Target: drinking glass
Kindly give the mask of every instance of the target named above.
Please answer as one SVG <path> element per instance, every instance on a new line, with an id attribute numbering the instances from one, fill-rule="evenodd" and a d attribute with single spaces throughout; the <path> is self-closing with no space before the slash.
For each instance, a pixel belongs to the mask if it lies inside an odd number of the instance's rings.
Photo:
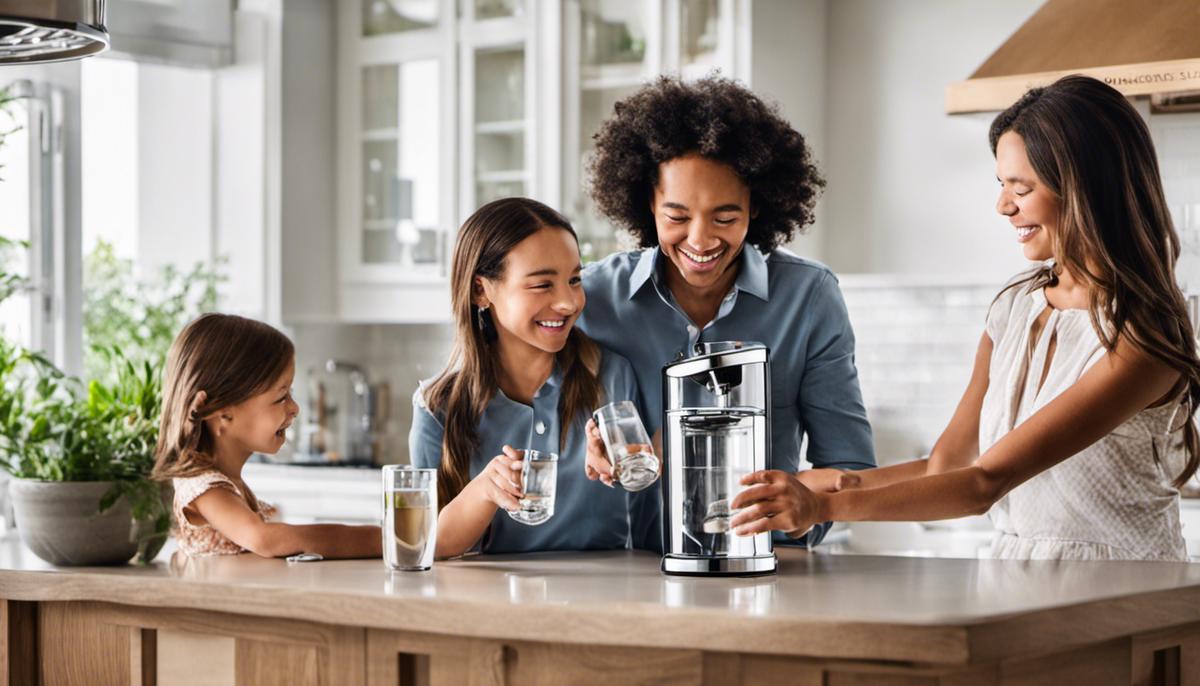
<path id="1" fill-rule="evenodd" d="M 557 454 L 525 449 L 523 453 L 523 459 L 521 475 L 522 496 L 519 500 L 519 509 L 508 513 L 511 518 L 521 523 L 529 525 L 539 525 L 549 520 L 553 516 L 554 511 L 557 476 Z"/>
<path id="2" fill-rule="evenodd" d="M 633 402 L 629 401 L 619 401 L 604 406 L 595 411 L 594 416 L 597 427 L 613 466 L 614 475 L 625 489 L 632 492 L 643 490 L 655 482 L 659 476 L 659 460 L 654 454 L 650 439 Z"/>
<path id="3" fill-rule="evenodd" d="M 414 571 L 429 570 L 432 566 L 436 542 L 437 502 L 436 469 L 420 469 L 405 465 L 383 466 L 383 554 L 385 565 L 393 570 Z"/>

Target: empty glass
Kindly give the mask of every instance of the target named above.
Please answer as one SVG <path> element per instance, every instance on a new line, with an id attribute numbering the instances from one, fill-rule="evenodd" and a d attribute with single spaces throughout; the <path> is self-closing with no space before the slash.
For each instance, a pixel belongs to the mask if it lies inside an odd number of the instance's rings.
<path id="1" fill-rule="evenodd" d="M 524 455 L 521 474 L 521 483 L 523 494 L 519 501 L 519 509 L 507 512 L 511 518 L 521 523 L 529 525 L 539 525 L 549 520 L 554 515 L 554 510 L 557 476 L 557 454 L 527 449 L 522 451 Z"/>
<path id="2" fill-rule="evenodd" d="M 394 570 L 413 571 L 429 570 L 433 562 L 436 540 L 437 500 L 436 469 L 420 469 L 405 465 L 383 466 L 383 555 L 386 566 Z"/>
<path id="3" fill-rule="evenodd" d="M 627 491 L 639 491 L 645 489 L 657 480 L 659 475 L 659 460 L 654 454 L 652 445 L 635 406 L 632 401 L 619 401 L 604 406 L 595 411 L 594 416 L 597 427 L 613 466 L 614 475 Z"/>

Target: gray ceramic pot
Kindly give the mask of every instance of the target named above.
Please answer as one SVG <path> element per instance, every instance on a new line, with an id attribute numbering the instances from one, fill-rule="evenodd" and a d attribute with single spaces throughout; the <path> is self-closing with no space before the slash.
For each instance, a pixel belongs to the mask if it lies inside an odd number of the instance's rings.
<path id="1" fill-rule="evenodd" d="M 112 486 L 113 482 L 60 482 L 14 479 L 10 483 L 10 492 L 18 531 L 25 545 L 42 559 L 57 565 L 97 565 L 126 563 L 138 551 L 132 515 L 127 499 L 123 497 L 102 514 L 98 511 L 100 499 Z"/>

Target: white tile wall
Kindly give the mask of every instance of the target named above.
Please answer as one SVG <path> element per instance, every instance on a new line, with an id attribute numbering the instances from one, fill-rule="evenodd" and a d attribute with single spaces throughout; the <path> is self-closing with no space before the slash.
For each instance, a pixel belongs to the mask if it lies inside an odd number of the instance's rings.
<path id="1" fill-rule="evenodd" d="M 295 325 L 291 330 L 297 349 L 297 374 L 294 389 L 302 410 L 306 407 L 306 391 L 305 376 L 309 369 L 319 370 L 327 359 L 339 359 L 357 364 L 365 369 L 371 384 L 386 382 L 389 386 L 390 412 L 382 443 L 383 463 L 408 463 L 407 438 L 412 416 L 411 397 L 419 381 L 436 375 L 444 367 L 454 337 L 451 325 Z"/>
<path id="2" fill-rule="evenodd" d="M 1182 246 L 1181 258 L 1177 266 L 1178 278 L 1186 293 L 1200 293 L 1200 112 L 1151 115 L 1149 120 L 1158 155 L 1165 193 Z"/>
<path id="3" fill-rule="evenodd" d="M 977 345 L 982 334 L 988 306 L 1002 284 L 949 283 L 848 276 L 841 279 L 841 285 L 857 340 L 856 357 L 864 399 L 875 438 L 877 460 L 884 465 L 926 455 L 947 423 L 969 379 Z"/>

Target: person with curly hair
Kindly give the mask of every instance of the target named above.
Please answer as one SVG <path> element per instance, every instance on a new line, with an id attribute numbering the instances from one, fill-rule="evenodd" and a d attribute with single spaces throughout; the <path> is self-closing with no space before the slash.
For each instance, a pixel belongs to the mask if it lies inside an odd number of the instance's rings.
<path id="1" fill-rule="evenodd" d="M 664 75 L 616 104 L 614 113 L 602 125 L 590 165 L 590 190 L 599 211 L 636 240 L 641 249 L 614 254 L 587 267 L 583 276 L 588 305 L 578 325 L 602 345 L 632 362 L 649 416 L 642 419 L 655 435 L 662 421 L 661 370 L 665 363 L 691 354 L 699 343 L 732 340 L 763 342 L 770 350 L 772 384 L 772 468 L 792 472 L 799 471 L 802 440 L 808 438 L 807 460 L 814 466 L 804 477 L 817 488 L 848 470 L 875 467 L 873 444 L 854 365 L 854 337 L 835 275 L 825 266 L 779 248 L 813 220 L 813 208 L 824 185 L 804 138 L 772 107 L 737 82 L 714 75 L 691 83 Z M 661 503 L 656 489 L 630 495 L 635 546 L 661 550 Z M 598 435 L 590 424 L 587 476 L 612 485 L 612 471 Z M 814 545 L 826 534 L 827 523 L 776 539 Z"/>

